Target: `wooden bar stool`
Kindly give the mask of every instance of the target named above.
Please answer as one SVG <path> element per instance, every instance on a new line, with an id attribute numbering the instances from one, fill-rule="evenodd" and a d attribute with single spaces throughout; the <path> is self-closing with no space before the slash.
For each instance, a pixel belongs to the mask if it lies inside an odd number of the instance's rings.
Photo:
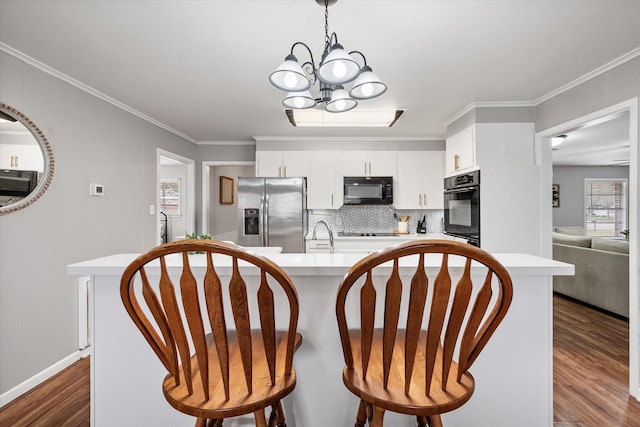
<path id="1" fill-rule="evenodd" d="M 297 332 L 299 309 L 297 292 L 289 276 L 272 261 L 233 244 L 210 240 L 185 240 L 159 246 L 140 256 L 128 266 L 121 278 L 121 298 L 128 313 L 168 372 L 162 384 L 165 398 L 177 410 L 197 418 L 196 427 L 221 426 L 223 419 L 253 413 L 257 426 L 286 426 L 281 400 L 295 388 L 296 374 L 292 364 L 294 352 L 303 340 Z M 214 265 L 225 257 L 230 258 L 230 281 L 223 284 Z M 196 256 L 206 260 L 206 274 L 197 279 L 190 266 Z M 289 303 L 276 306 L 277 296 Z M 264 414 L 267 408 L 271 411 L 268 425 Z M 252 306 L 257 308 L 259 315 L 250 316 Z M 281 320 L 285 326 L 283 331 L 275 328 Z M 173 267 L 176 261 L 181 261 L 178 268 Z M 204 255 L 189 255 L 194 252 Z"/>
<path id="2" fill-rule="evenodd" d="M 336 311 L 345 362 L 343 381 L 347 388 L 360 399 L 355 426 L 362 427 L 368 421 L 371 426 L 382 427 L 385 410 L 415 416 L 419 426 L 442 426 L 440 414 L 459 408 L 472 397 L 475 382 L 468 371 L 506 314 L 512 298 L 512 282 L 506 269 L 488 253 L 470 245 L 444 240 L 424 240 L 400 244 L 370 255 L 353 266 L 341 282 L 337 294 Z M 399 272 L 399 263 L 412 256 L 418 265 L 410 280 L 403 282 Z M 360 311 L 360 327 L 350 327 L 347 323 L 346 307 L 353 298 Z M 426 277 L 425 256 L 441 258 L 439 273 L 435 278 Z M 471 276 L 472 263 L 482 264 L 486 273 L 483 281 L 475 288 Z M 374 282 L 384 271 L 387 279 L 381 286 L 386 294 L 378 299 Z M 459 256 L 465 261 L 457 267 L 449 267 L 450 261 Z M 453 287 L 451 276 L 461 276 Z M 453 358 L 457 347 L 459 348 L 457 361 Z M 349 304 L 350 312 L 358 309 Z M 359 289 L 351 295 L 347 298 L 352 289 Z"/>

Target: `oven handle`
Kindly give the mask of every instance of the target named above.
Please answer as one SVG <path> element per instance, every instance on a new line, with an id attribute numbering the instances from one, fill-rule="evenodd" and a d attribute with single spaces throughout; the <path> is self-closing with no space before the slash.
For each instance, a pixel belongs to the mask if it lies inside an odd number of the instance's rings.
<path id="1" fill-rule="evenodd" d="M 444 192 L 445 194 L 456 193 L 462 193 L 469 192 L 478 191 L 479 187 L 477 187 L 473 186 L 475 187 L 470 187 L 459 189 L 445 190 Z"/>

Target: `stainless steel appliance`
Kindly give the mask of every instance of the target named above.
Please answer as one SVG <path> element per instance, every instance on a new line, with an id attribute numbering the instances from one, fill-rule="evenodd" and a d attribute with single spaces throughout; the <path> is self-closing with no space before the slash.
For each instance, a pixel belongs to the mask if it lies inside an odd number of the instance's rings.
<path id="1" fill-rule="evenodd" d="M 344 196 L 343 203 L 346 205 L 389 205 L 393 204 L 393 177 L 343 177 L 344 191 Z"/>
<path id="2" fill-rule="evenodd" d="M 282 252 L 289 253 L 305 253 L 304 236 L 307 230 L 306 195 L 306 183 L 305 178 L 298 177 L 290 178 L 252 178 L 238 177 L 238 201 L 237 218 L 238 228 L 237 243 L 242 246 L 259 247 L 275 246 L 282 247 Z"/>
<path id="3" fill-rule="evenodd" d="M 449 235 L 462 238 L 467 239 L 470 244 L 480 247 L 480 171 L 474 171 L 446 178 L 444 180 L 444 232 Z"/>

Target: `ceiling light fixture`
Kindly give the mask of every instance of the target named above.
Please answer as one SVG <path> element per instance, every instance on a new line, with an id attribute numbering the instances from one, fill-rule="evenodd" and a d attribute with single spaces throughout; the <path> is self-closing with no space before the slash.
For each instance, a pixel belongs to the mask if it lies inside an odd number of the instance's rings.
<path id="1" fill-rule="evenodd" d="M 371 67 L 367 65 L 366 57 L 360 51 L 352 51 L 347 53 L 339 43 L 335 32 L 329 36 L 328 21 L 328 6 L 334 3 L 338 0 L 314 0 L 325 7 L 325 44 L 320 64 L 317 68 L 310 48 L 304 42 L 296 42 L 292 45 L 290 53 L 285 60 L 269 77 L 270 82 L 279 89 L 288 93 L 282 103 L 287 109 L 304 109 L 313 107 L 321 103 L 325 103 L 324 109 L 329 112 L 336 113 L 345 112 L 355 108 L 358 104 L 357 100 L 371 99 L 382 94 L 387 90 L 387 86 L 373 73 Z M 305 46 L 310 56 L 310 60 L 300 65 L 293 53 L 295 46 Z M 314 98 L 309 90 L 314 83 L 319 83 L 320 98 Z M 352 58 L 356 54 L 361 57 L 364 63 L 362 67 Z M 344 85 L 355 80 L 349 93 L 345 90 Z"/>
<path id="2" fill-rule="evenodd" d="M 404 110 L 354 110 L 346 112 L 342 114 L 332 114 L 323 110 L 313 109 L 294 110 L 288 109 L 285 112 L 291 124 L 296 127 L 391 127 L 398 119 L 403 114 Z"/>

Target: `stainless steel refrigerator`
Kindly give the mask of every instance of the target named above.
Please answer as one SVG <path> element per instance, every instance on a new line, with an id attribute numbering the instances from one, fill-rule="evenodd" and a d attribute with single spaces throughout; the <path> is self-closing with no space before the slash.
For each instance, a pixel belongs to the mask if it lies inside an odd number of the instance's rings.
<path id="1" fill-rule="evenodd" d="M 307 230 L 306 195 L 306 179 L 301 177 L 285 178 L 239 177 L 237 182 L 238 202 L 237 218 L 238 228 L 237 243 L 242 246 L 257 247 L 266 247 L 271 246 L 282 247 L 282 251 L 288 253 L 305 253 L 304 237 Z"/>

